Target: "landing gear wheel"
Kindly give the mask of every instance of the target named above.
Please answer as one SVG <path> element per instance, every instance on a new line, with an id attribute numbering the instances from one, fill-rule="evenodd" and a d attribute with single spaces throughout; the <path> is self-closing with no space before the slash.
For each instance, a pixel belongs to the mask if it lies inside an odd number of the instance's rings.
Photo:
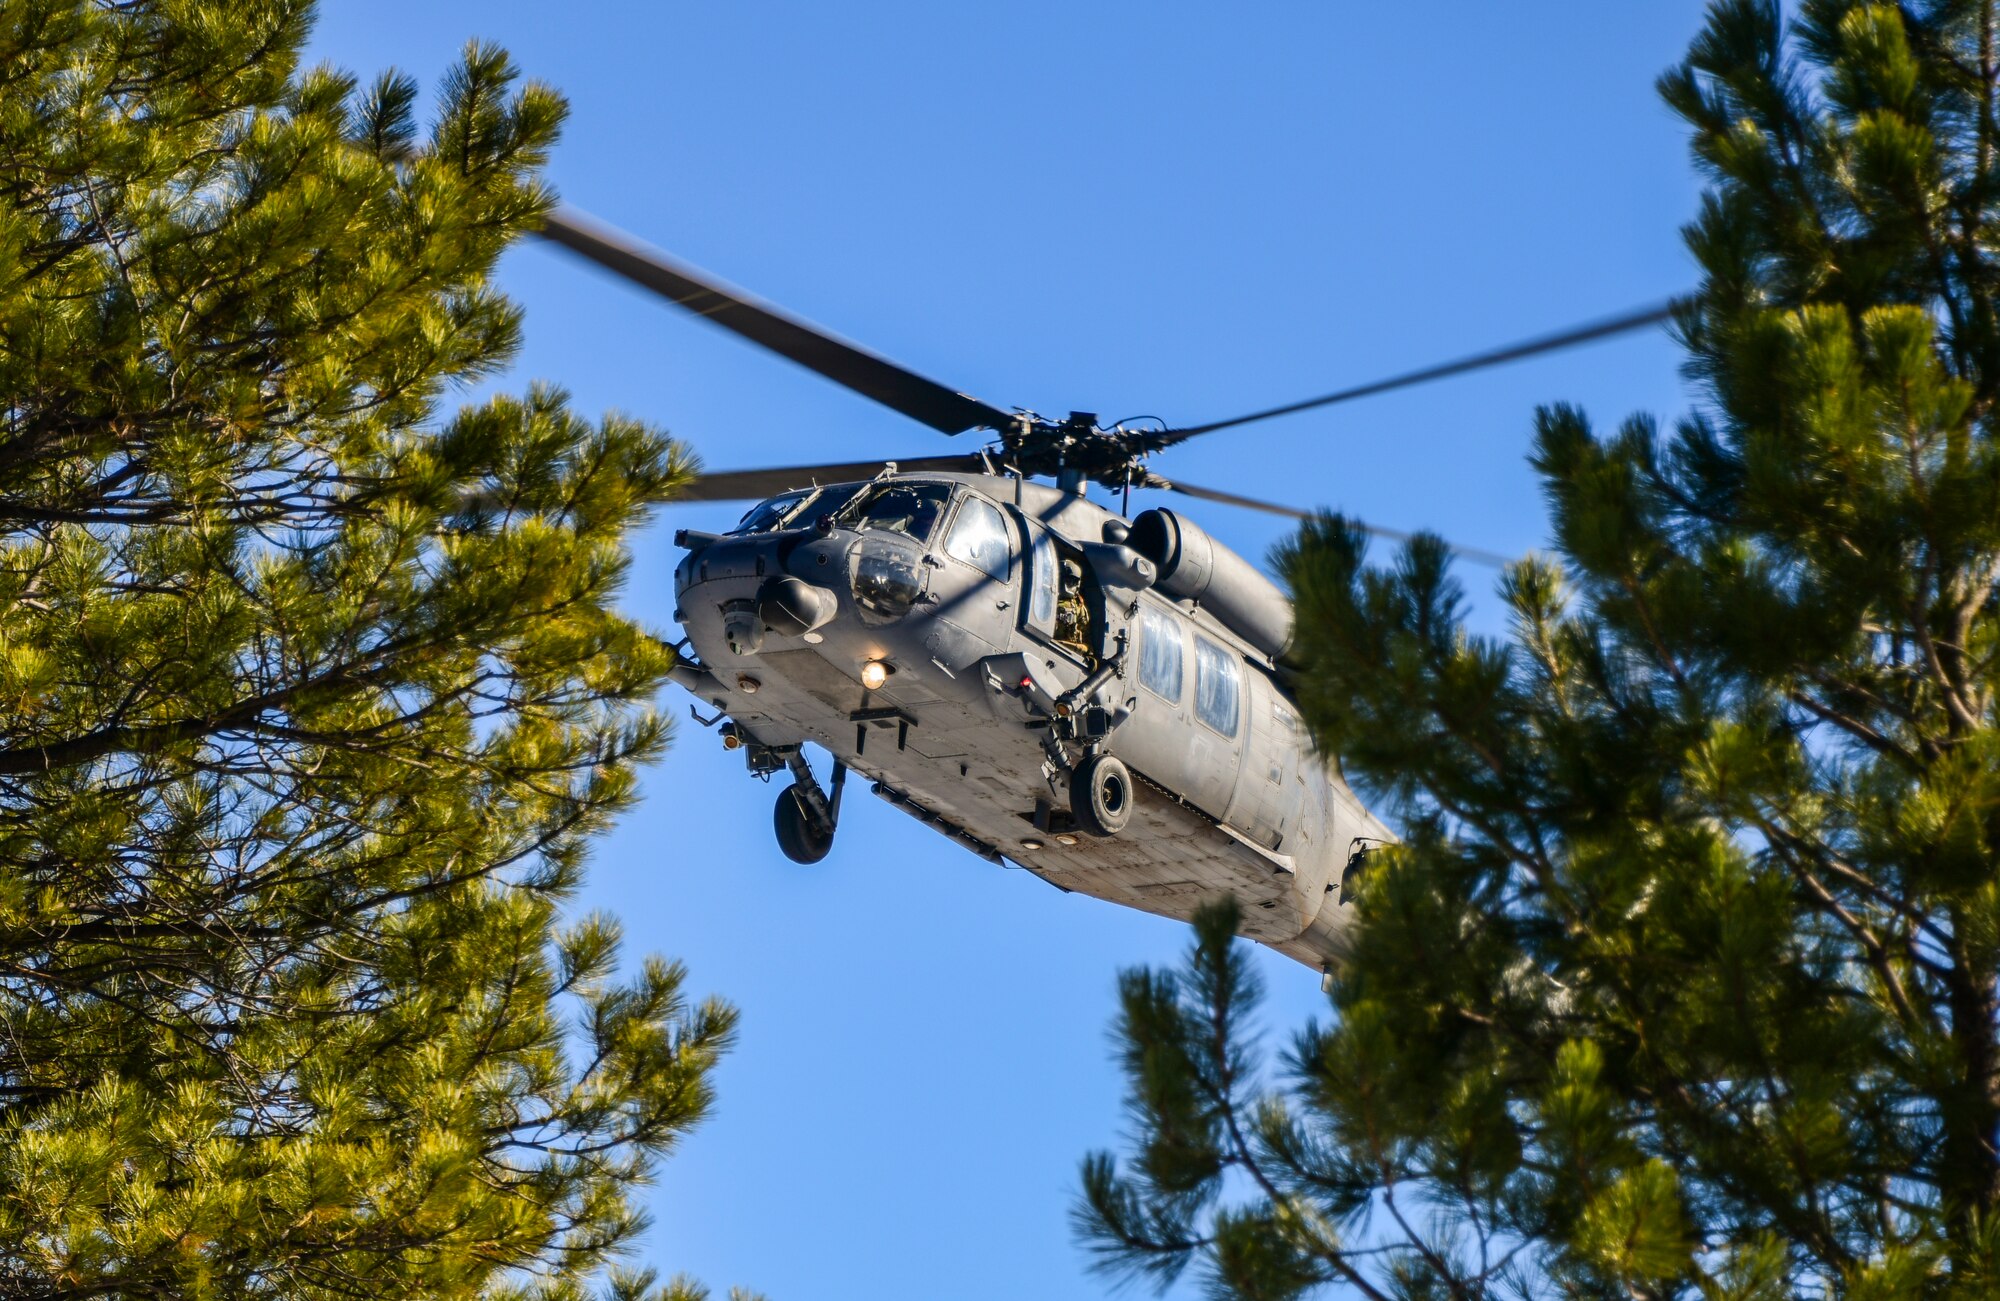
<path id="1" fill-rule="evenodd" d="M 1115 756 L 1100 754 L 1086 759 L 1073 770 L 1070 782 L 1071 814 L 1083 829 L 1099 837 L 1113 837 L 1128 825 L 1135 795 L 1133 781 L 1128 768 Z"/>
<path id="2" fill-rule="evenodd" d="M 789 860 L 802 865 L 813 865 L 825 858 L 832 844 L 832 833 L 817 829 L 795 783 L 779 793 L 774 809 L 774 828 L 780 849 Z"/>

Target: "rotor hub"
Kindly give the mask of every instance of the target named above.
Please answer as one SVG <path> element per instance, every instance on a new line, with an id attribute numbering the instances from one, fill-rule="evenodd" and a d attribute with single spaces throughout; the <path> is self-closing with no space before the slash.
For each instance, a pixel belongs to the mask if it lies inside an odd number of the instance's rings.
<path id="1" fill-rule="evenodd" d="M 1052 421 L 1024 411 L 1009 427 L 1001 430 L 1001 448 L 1006 463 L 1028 475 L 1059 479 L 1073 478 L 1091 481 L 1113 491 L 1146 484 L 1149 477 L 1141 462 L 1156 449 L 1149 441 L 1158 438 L 1150 431 L 1131 431 L 1120 427 L 1104 428 L 1098 425 L 1095 412 L 1072 412 L 1062 421 Z"/>

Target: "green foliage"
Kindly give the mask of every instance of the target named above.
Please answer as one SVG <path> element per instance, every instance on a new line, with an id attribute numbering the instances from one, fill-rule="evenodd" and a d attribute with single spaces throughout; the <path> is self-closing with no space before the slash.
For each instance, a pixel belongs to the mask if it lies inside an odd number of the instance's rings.
<path id="1" fill-rule="evenodd" d="M 666 739 L 648 705 L 672 653 L 614 610 L 628 528 L 687 475 L 682 449 L 632 421 L 583 422 L 548 388 L 440 417 L 446 391 L 504 366 L 518 342 L 519 314 L 488 280 L 495 260 L 553 201 L 535 177 L 565 110 L 492 48 L 469 47 L 423 132 L 414 84 L 297 66 L 312 14 L 306 0 L 0 0 L 0 998 L 0 1290 L 9 1296 L 579 1296 L 601 1282 L 622 1297 L 649 1294 L 647 1279 L 605 1273 L 642 1223 L 628 1196 L 709 1104 L 708 1069 L 733 1032 L 729 1007 L 689 1001 L 681 968 L 654 960 L 620 980 L 613 923 L 558 918 L 592 838 L 634 795 L 634 772 Z"/>
<path id="2" fill-rule="evenodd" d="M 1201 975 L 1234 968 L 1228 916 L 1205 917 L 1188 980 L 1128 976 L 1123 1033 L 1137 1121 L 1133 1162 L 1089 1162 L 1080 1223 L 1113 1269 L 1164 1278 L 1200 1259 L 1221 1296 L 1295 1296 L 1325 1284 L 1371 1297 L 1959 1298 L 2000 1290 L 2000 749 L 1995 653 L 2000 650 L 2000 347 L 1995 5 L 1801 0 L 1788 23 L 1770 2 L 1718 0 L 1685 63 L 1661 81 L 1712 184 L 1686 236 L 1705 276 L 1676 319 L 1700 402 L 1669 436 L 1639 417 L 1605 438 L 1567 406 L 1539 413 L 1537 451 L 1562 557 L 1521 562 L 1504 578 L 1512 635 L 1470 636 L 1442 546 L 1420 538 L 1387 569 L 1364 567 L 1361 535 L 1334 517 L 1311 522 L 1280 557 L 1297 596 L 1301 702 L 1319 744 L 1404 819 L 1406 842 L 1370 858 L 1353 957 L 1335 979 L 1333 1023 L 1303 1032 L 1273 1079 L 1234 1029 L 1250 1012 L 1242 989 Z"/>

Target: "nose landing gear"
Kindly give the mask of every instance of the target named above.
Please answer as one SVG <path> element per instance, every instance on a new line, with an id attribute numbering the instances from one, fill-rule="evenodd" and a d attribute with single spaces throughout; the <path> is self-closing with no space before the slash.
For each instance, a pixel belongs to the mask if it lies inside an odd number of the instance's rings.
<path id="1" fill-rule="evenodd" d="M 830 792 L 822 791 L 800 749 L 794 749 L 785 759 L 794 776 L 794 782 L 779 793 L 774 809 L 773 824 L 779 847 L 788 859 L 802 865 L 813 865 L 825 858 L 832 845 L 846 774 L 845 764 L 835 761 Z"/>

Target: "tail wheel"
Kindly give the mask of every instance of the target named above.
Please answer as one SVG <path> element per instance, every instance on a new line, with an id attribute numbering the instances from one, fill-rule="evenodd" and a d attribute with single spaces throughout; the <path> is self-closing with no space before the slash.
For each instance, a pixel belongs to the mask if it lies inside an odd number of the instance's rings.
<path id="1" fill-rule="evenodd" d="M 1134 801 L 1134 783 L 1128 768 L 1115 756 L 1100 754 L 1085 759 L 1072 773 L 1070 784 L 1071 811 L 1078 824 L 1089 833 L 1101 837 L 1111 837 L 1122 831 L 1129 823 Z"/>
<path id="2" fill-rule="evenodd" d="M 795 784 L 784 788 L 779 794 L 774 808 L 773 823 L 779 847 L 788 859 L 802 865 L 813 865 L 825 858 L 832 844 L 832 834 L 817 829 Z"/>

